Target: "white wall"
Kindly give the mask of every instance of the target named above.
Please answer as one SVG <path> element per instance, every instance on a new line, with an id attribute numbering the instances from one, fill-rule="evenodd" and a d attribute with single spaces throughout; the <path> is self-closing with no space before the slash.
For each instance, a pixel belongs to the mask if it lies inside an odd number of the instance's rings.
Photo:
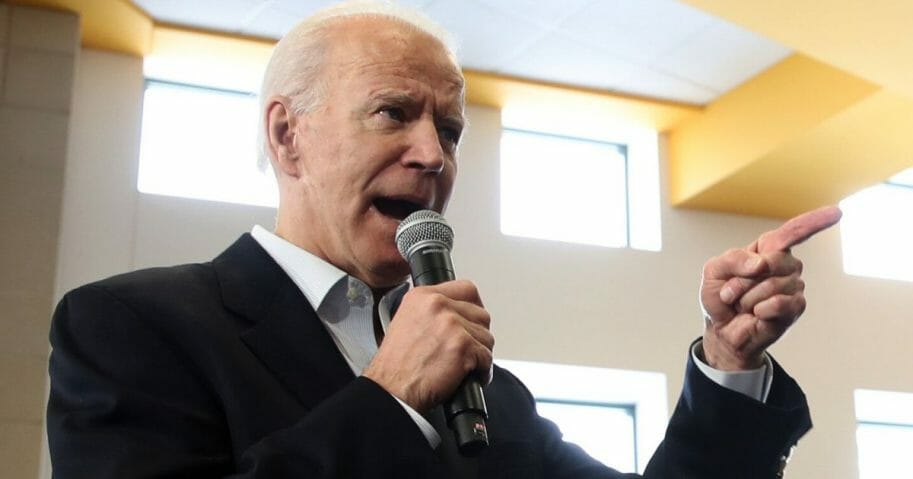
<path id="1" fill-rule="evenodd" d="M 703 260 L 728 248 L 747 244 L 763 231 L 778 226 L 777 221 L 663 207 L 663 251 L 657 253 L 573 245 L 501 236 L 497 225 L 499 112 L 488 108 L 469 107 L 472 127 L 461 152 L 460 177 L 448 216 L 457 233 L 454 259 L 459 275 L 476 281 L 493 316 L 498 357 L 664 372 L 669 378 L 670 408 L 680 388 L 687 344 L 702 331 L 696 296 Z M 99 277 L 144 266 L 208 260 L 256 222 L 268 227 L 274 219 L 272 210 L 137 194 L 135 184 L 142 83 L 139 59 L 83 49 L 80 60 L 68 161 L 59 261 L 58 292 Z M 791 477 L 847 479 L 856 477 L 852 392 L 856 386 L 913 391 L 913 353 L 908 345 L 913 334 L 913 321 L 909 321 L 913 292 L 911 284 L 848 277 L 841 272 L 839 236 L 834 229 L 795 249 L 805 262 L 809 307 L 801 322 L 772 352 L 805 388 L 811 403 L 816 427 L 801 444 L 789 471 Z M 205 112 L 192 112 L 205 121 Z"/>

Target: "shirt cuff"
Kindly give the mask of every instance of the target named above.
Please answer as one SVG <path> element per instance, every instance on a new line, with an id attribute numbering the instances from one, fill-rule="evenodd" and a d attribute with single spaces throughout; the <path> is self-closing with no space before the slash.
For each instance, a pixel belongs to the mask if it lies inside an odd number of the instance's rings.
<path id="1" fill-rule="evenodd" d="M 396 397 L 391 395 L 403 408 L 407 414 L 411 417 L 422 433 L 425 437 L 432 449 L 436 449 L 441 444 L 441 437 L 428 420 L 403 401 Z"/>
<path id="2" fill-rule="evenodd" d="M 702 341 L 698 341 L 691 349 L 692 357 L 698 369 L 707 377 L 722 387 L 735 391 L 759 401 L 766 402 L 773 379 L 773 364 L 768 354 L 764 353 L 764 365 L 758 369 L 742 371 L 725 371 L 716 369 L 705 363 L 702 345 Z"/>

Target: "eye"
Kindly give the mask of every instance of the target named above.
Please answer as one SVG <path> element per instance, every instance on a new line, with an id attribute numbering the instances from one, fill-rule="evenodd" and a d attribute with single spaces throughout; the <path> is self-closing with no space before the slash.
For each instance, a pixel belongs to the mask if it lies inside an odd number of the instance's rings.
<path id="1" fill-rule="evenodd" d="M 381 107 L 378 111 L 378 113 L 391 119 L 397 122 L 404 122 L 406 118 L 406 114 L 404 109 L 399 107 L 390 106 Z"/>
<path id="2" fill-rule="evenodd" d="M 446 143 L 450 146 L 455 148 L 458 144 L 461 136 L 461 130 L 457 128 L 451 127 L 439 127 L 438 130 L 438 135 L 442 142 Z"/>

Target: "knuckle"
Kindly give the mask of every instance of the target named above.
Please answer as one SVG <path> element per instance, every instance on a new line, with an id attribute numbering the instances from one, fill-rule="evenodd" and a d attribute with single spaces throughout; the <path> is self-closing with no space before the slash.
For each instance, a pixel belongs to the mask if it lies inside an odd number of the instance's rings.
<path id="1" fill-rule="evenodd" d="M 460 280 L 462 284 L 461 285 L 463 291 L 464 297 L 467 301 L 478 304 L 481 304 L 481 297 L 477 287 L 474 283 L 468 280 Z"/>
<path id="2" fill-rule="evenodd" d="M 719 275 L 717 272 L 721 270 L 727 260 L 726 254 L 720 256 L 714 257 L 705 262 L 703 266 L 702 273 L 702 278 L 715 278 Z"/>
<path id="3" fill-rule="evenodd" d="M 479 355 L 480 363 L 486 367 L 488 367 L 493 361 L 493 351 L 487 348 L 479 348 Z"/>
<path id="4" fill-rule="evenodd" d="M 424 287 L 413 287 L 406 292 L 403 297 L 403 302 L 408 302 L 415 301 L 423 295 L 424 291 Z"/>
<path id="5" fill-rule="evenodd" d="M 446 339 L 443 345 L 443 349 L 453 356 L 462 357 L 466 356 L 466 353 L 470 346 L 470 342 L 465 335 L 453 334 Z"/>
<path id="6" fill-rule="evenodd" d="M 712 277 L 713 275 L 715 261 L 717 261 L 717 258 L 714 258 L 704 263 L 702 270 L 702 277 L 705 278 Z"/>
<path id="7" fill-rule="evenodd" d="M 493 350 L 495 343 L 495 338 L 490 332 L 486 331 L 480 335 L 482 336 L 478 340 L 485 348 L 489 353 Z"/>
<path id="8" fill-rule="evenodd" d="M 467 293 L 477 290 L 475 285 L 472 281 L 465 279 L 454 279 L 454 285 L 460 290 Z"/>
<path id="9" fill-rule="evenodd" d="M 783 312 L 786 310 L 791 309 L 792 303 L 789 296 L 781 295 L 777 295 L 772 298 L 772 305 L 774 309 L 778 312 Z"/>
<path id="10" fill-rule="evenodd" d="M 738 277 L 735 278 L 739 291 L 742 292 L 746 291 L 758 284 L 756 281 L 749 278 Z M 765 282 L 760 283 L 763 289 L 766 287 Z"/>
<path id="11" fill-rule="evenodd" d="M 447 307 L 449 300 L 446 296 L 441 293 L 437 292 L 432 292 L 428 294 L 426 301 L 428 309 L 433 313 L 439 313 L 447 309 Z"/>
<path id="12" fill-rule="evenodd" d="M 451 312 L 442 315 L 438 318 L 436 320 L 443 332 L 449 336 L 453 336 L 464 330 L 460 317 L 456 314 Z"/>
<path id="13" fill-rule="evenodd" d="M 476 322 L 481 325 L 488 329 L 491 323 L 491 316 L 489 312 L 483 309 L 479 315 Z"/>

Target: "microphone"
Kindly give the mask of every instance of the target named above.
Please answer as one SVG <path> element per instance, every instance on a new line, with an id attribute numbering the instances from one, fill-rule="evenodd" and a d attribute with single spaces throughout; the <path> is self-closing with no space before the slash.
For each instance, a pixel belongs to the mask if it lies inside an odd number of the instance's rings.
<path id="1" fill-rule="evenodd" d="M 453 231 L 442 215 L 430 210 L 420 210 L 411 214 L 403 220 L 396 230 L 395 240 L 398 250 L 409 263 L 414 286 L 433 285 L 456 279 L 450 255 L 453 244 Z M 448 427 L 453 431 L 458 449 L 463 456 L 476 456 L 488 446 L 488 437 L 486 421 L 488 416 L 480 381 L 475 374 L 470 374 L 463 381 L 454 394 L 443 406 Z"/>

